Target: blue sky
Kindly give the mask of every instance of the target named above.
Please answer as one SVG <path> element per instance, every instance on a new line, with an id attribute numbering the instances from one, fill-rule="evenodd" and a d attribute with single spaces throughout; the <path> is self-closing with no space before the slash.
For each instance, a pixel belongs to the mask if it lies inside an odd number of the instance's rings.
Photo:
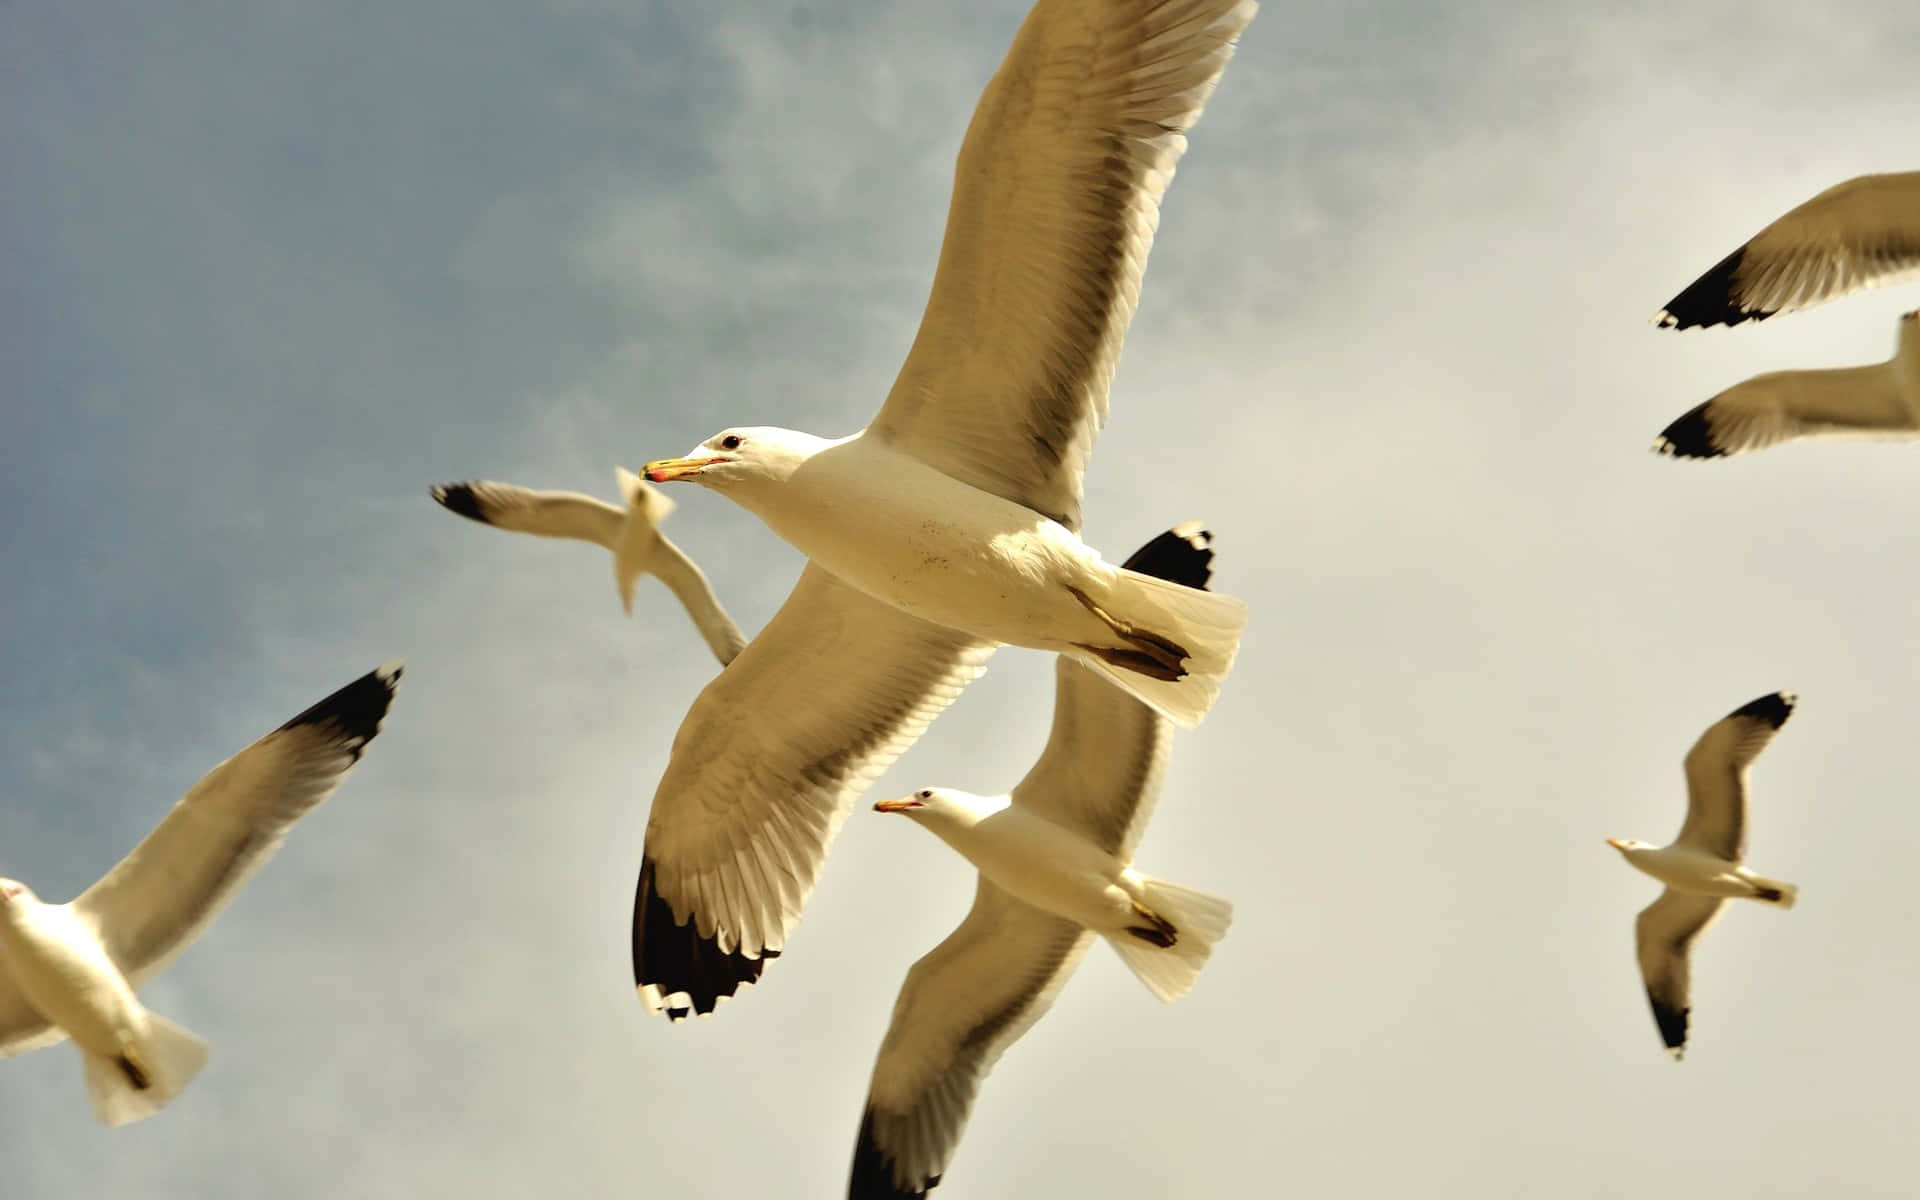
<path id="1" fill-rule="evenodd" d="M 971 871 L 922 831 L 856 811 L 788 955 L 706 1023 L 648 1022 L 631 995 L 624 938 L 647 805 L 678 720 L 713 668 L 661 588 L 624 618 L 598 551 L 489 534 L 435 508 L 427 485 L 472 476 L 613 494 L 611 469 L 682 450 L 727 423 L 851 432 L 878 408 L 925 303 L 959 136 L 1025 5 L 312 4 L 75 5 L 17 0 L 0 9 L 0 562 L 0 869 L 64 899 L 114 863 L 206 768 L 340 684 L 398 653 L 409 667 L 387 729 L 356 773 L 146 1000 L 214 1042 L 210 1068 L 165 1115 L 111 1134 L 93 1125 L 71 1049 L 0 1062 L 0 1149 L 11 1196 L 837 1195 L 869 1072 L 902 973 L 965 912 Z M 1169 523 L 1203 516 L 1217 532 L 1218 583 L 1253 609 L 1236 675 L 1204 728 L 1182 738 L 1142 865 L 1238 902 L 1236 925 L 1191 997 L 1164 1011 L 1102 950 L 988 1081 L 941 1196 L 1299 1194 L 1608 1197 L 1728 1188 L 1750 1197 L 1903 1195 L 1918 1170 L 1909 1121 L 1920 960 L 1907 927 L 1918 529 L 1911 446 L 1798 445 L 1727 463 L 1673 464 L 1645 451 L 1668 419 L 1759 370 L 1883 360 L 1914 289 L 1869 294 L 1759 327 L 1675 335 L 1646 324 L 1663 300 L 1778 212 L 1854 173 L 1909 169 L 1918 17 L 1909 7 L 1728 3 L 1565 8 L 1267 3 L 1242 42 L 1174 183 L 1088 485 L 1087 538 L 1116 559 Z M 1711 719 L 1778 686 L 1803 704 L 1756 769 L 1753 865 L 1804 888 L 1794 912 L 1733 911 L 1701 945 L 1690 1060 L 1666 1063 L 1634 975 L 1630 922 L 1655 891 L 1600 840 L 1668 837 L 1683 810 L 1679 757 Z M 1045 737 L 1052 665 L 1010 650 L 873 792 L 1010 786 Z M 750 630 L 784 598 L 800 560 L 745 513 L 689 490 L 669 526 Z"/>

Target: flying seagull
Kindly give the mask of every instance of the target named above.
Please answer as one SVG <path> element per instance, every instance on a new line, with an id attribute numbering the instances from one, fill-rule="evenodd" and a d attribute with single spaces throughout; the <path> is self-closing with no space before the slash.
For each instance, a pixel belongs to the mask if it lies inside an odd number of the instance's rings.
<path id="1" fill-rule="evenodd" d="M 1249 0 L 1039 0 L 980 102 L 960 152 L 948 224 L 930 300 L 911 353 L 880 414 L 863 433 L 833 441 L 777 429 L 735 429 L 713 436 L 688 458 L 648 463 L 650 480 L 694 479 L 738 501 L 812 559 L 780 613 L 699 698 L 681 726 L 649 816 L 631 940 L 637 989 L 649 1009 L 701 1014 L 757 976 L 796 923 L 832 838 L 855 799 L 981 671 L 996 645 L 1009 642 L 1069 654 L 1184 726 L 1202 718 L 1235 654 L 1246 611 L 1240 602 L 1109 565 L 1079 539 L 1083 467 L 1107 410 L 1108 385 L 1136 300 L 1162 196 L 1192 127 L 1256 5 Z"/>
<path id="2" fill-rule="evenodd" d="M 1688 814 L 1676 840 L 1665 848 L 1629 839 L 1607 839 L 1632 866 L 1666 884 L 1663 894 L 1639 914 L 1636 924 L 1637 954 L 1653 1014 L 1663 1041 L 1677 1062 L 1684 1054 L 1691 1006 L 1689 957 L 1693 943 L 1718 915 L 1726 898 L 1746 898 L 1791 909 L 1799 889 L 1793 884 L 1756 875 L 1743 865 L 1746 846 L 1746 770 L 1792 713 L 1797 698 L 1790 692 L 1775 692 L 1749 702 L 1708 728 L 1684 759 L 1689 798 Z"/>
<path id="3" fill-rule="evenodd" d="M 632 614 L 635 584 L 642 574 L 653 573 L 674 593 L 723 667 L 733 661 L 747 641 L 721 606 L 701 568 L 658 529 L 674 507 L 672 500 L 629 471 L 616 469 L 617 482 L 628 506 L 623 509 L 585 494 L 565 491 L 536 491 L 514 485 L 485 481 L 469 481 L 436 485 L 429 490 L 433 499 L 449 510 L 483 524 L 534 535 L 593 542 L 613 551 L 616 582 L 625 612 Z"/>
<path id="4" fill-rule="evenodd" d="M 1680 458 L 1710 458 L 1756 450 L 1785 441 L 1823 437 L 1850 437 L 1880 440 L 1906 440 L 1920 437 L 1920 310 L 1900 317 L 1895 354 L 1889 361 L 1867 366 L 1820 370 L 1797 370 L 1762 374 L 1722 392 L 1673 421 L 1653 443 L 1657 452 Z"/>
<path id="5" fill-rule="evenodd" d="M 909 970 L 879 1054 L 855 1150 L 849 1195 L 855 1200 L 921 1196 L 939 1182 L 957 1146 L 978 1087 L 1001 1054 L 1045 1014 L 1094 937 L 1103 935 L 1158 999 L 1170 1003 L 1186 992 L 1231 921 L 1230 903 L 1141 874 L 1130 863 L 1157 797 L 1172 739 L 1170 723 L 1075 661 L 1062 656 L 1057 663 L 1056 709 L 1050 738 L 1039 760 L 1009 795 L 989 797 L 931 788 L 874 807 L 915 819 L 973 862 L 981 872 L 973 907 L 958 928 Z M 1194 522 L 1160 535 L 1128 561 L 1131 568 L 1204 588 L 1210 572 L 1210 535 Z"/>
<path id="6" fill-rule="evenodd" d="M 252 874 L 271 857 L 294 822 L 333 794 L 380 728 L 402 670 L 397 660 L 342 688 L 207 773 L 132 853 L 73 902 L 44 904 L 23 883 L 0 879 L 0 1057 L 11 1057 L 71 1036 L 82 1053 L 86 1083 L 97 1118 L 114 1126 L 148 1117 L 172 1100 L 202 1068 L 209 1050 L 204 1040 L 145 1009 L 134 993 L 197 939 Z"/>
<path id="7" fill-rule="evenodd" d="M 1675 296 L 1653 319 L 1661 326 L 1681 329 L 1764 320 L 1774 314 L 1812 307 L 1855 291 L 1904 280 L 1920 274 L 1920 172 L 1860 176 L 1826 190 L 1773 222 Z"/>

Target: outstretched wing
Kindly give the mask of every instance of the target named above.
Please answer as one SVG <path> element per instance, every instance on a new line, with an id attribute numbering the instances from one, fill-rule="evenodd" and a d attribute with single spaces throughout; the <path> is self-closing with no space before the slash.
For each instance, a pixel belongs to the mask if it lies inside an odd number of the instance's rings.
<path id="1" fill-rule="evenodd" d="M 1790 440 L 1818 437 L 1905 439 L 1920 437 L 1920 429 L 1904 403 L 1892 367 L 1888 363 L 1852 368 L 1774 372 L 1748 379 L 1688 411 L 1662 431 L 1654 445 L 1655 451 L 1681 458 L 1710 458 L 1757 450 Z"/>
<path id="2" fill-rule="evenodd" d="M 958 157 L 947 226 L 931 297 L 910 354 L 872 429 L 957 479 L 1032 508 L 1071 528 L 1080 526 L 1082 470 L 1108 409 L 1108 391 L 1156 229 L 1159 205 L 1194 124 L 1257 6 L 1247 0 L 1038 0 L 978 105 Z"/>
<path id="3" fill-rule="evenodd" d="M 1737 709 L 1707 729 L 1686 756 L 1684 765 L 1689 797 L 1688 814 L 1676 841 L 1708 852 L 1727 861 L 1738 862 L 1744 858 L 1747 798 L 1745 771 L 1790 716 L 1797 701 L 1793 693 L 1781 691 L 1762 696 Z"/>
<path id="4" fill-rule="evenodd" d="M 181 951 L 194 941 L 255 871 L 271 857 L 294 822 L 332 795 L 378 732 L 403 669 L 396 661 L 375 670 L 324 699 L 216 767 L 201 779 L 132 853 L 73 902 L 77 913 L 93 925 L 114 962 L 136 987 L 166 966 Z"/>
<path id="5" fill-rule="evenodd" d="M 540 491 L 492 481 L 467 481 L 432 486 L 430 496 L 449 510 L 470 519 L 504 529 L 540 536 L 588 541 L 613 549 L 627 514 L 623 509 L 591 496 L 568 491 Z"/>
<path id="6" fill-rule="evenodd" d="M 763 958 L 778 954 L 812 890 L 828 848 L 855 799 L 982 670 L 995 645 L 905 614 L 809 565 L 780 613 L 699 696 L 676 735 L 670 762 L 655 794 L 635 903 L 631 938 L 636 985 L 647 1008 L 677 1017 L 712 1011 L 718 1000 L 759 977 Z"/>
<path id="7" fill-rule="evenodd" d="M 0 1058 L 12 1057 L 58 1042 L 66 1036 L 64 1031 L 46 1021 L 30 1003 L 10 976 L 5 955 L 0 953 Z"/>
<path id="8" fill-rule="evenodd" d="M 1690 952 L 1694 942 L 1716 918 L 1725 902 L 1722 898 L 1685 894 L 1668 889 L 1638 915 L 1636 922 L 1636 949 L 1648 999 L 1664 1044 L 1677 1061 L 1683 1054 L 1688 1032 L 1690 1008 Z"/>

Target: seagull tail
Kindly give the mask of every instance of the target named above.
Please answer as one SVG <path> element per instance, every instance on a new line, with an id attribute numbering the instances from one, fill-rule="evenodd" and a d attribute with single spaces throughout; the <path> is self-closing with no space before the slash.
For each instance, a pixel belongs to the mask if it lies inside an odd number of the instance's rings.
<path id="1" fill-rule="evenodd" d="M 1232 920 L 1232 904 L 1225 899 L 1146 876 L 1140 876 L 1141 905 L 1160 921 L 1108 936 L 1110 942 L 1125 963 L 1162 1003 L 1171 1003 L 1185 995 L 1208 960 L 1215 944 L 1225 936 Z"/>
<path id="2" fill-rule="evenodd" d="M 635 474 L 622 468 L 616 468 L 617 483 L 627 506 L 627 513 L 612 546 L 616 582 L 624 609 L 628 615 L 632 614 L 635 587 L 639 578 L 646 573 L 657 539 L 659 523 L 673 511 L 674 503 L 670 498 Z"/>
<path id="3" fill-rule="evenodd" d="M 1796 904 L 1798 891 L 1797 884 L 1755 876 L 1749 879 L 1755 889 L 1754 898 L 1762 902 L 1778 906 L 1784 909 L 1790 909 Z"/>
<path id="4" fill-rule="evenodd" d="M 201 1070 L 210 1054 L 208 1044 L 196 1035 L 149 1012 L 147 1033 L 128 1051 L 115 1058 L 83 1051 L 86 1084 L 97 1119 L 108 1126 L 119 1126 L 151 1116 L 175 1098 Z"/>
<path id="5" fill-rule="evenodd" d="M 1113 614 L 1153 640 L 1183 650 L 1180 679 L 1157 678 L 1083 650 L 1073 656 L 1179 726 L 1189 729 L 1199 724 L 1213 704 L 1237 654 L 1247 615 L 1246 605 L 1237 598 L 1197 589 L 1122 568 L 1117 571 L 1107 602 Z"/>

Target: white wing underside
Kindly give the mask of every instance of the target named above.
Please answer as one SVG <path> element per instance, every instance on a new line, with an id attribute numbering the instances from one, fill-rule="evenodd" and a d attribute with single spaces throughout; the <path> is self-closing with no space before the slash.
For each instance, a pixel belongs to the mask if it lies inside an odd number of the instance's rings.
<path id="1" fill-rule="evenodd" d="M 953 477 L 1039 511 L 1073 530 L 1080 526 L 1082 471 L 1108 409 L 1108 391 L 1156 229 L 1160 202 L 1193 126 L 1256 6 L 1251 0 L 1039 0 L 979 103 L 959 153 L 947 226 L 930 300 L 909 356 L 872 429 Z"/>
<path id="2" fill-rule="evenodd" d="M 64 1031 L 44 1020 L 10 978 L 4 957 L 0 957 L 0 1058 L 14 1057 L 61 1041 L 67 1036 Z"/>
<path id="3" fill-rule="evenodd" d="M 613 549 L 627 514 L 622 508 L 588 495 L 567 491 L 538 491 L 516 485 L 487 481 L 473 481 L 460 485 L 469 492 L 485 523 L 507 530 L 538 536 L 585 541 Z"/>
<path id="4" fill-rule="evenodd" d="M 1695 941 L 1714 922 L 1727 901 L 1721 898 L 1683 893 L 1667 889 L 1636 918 L 1636 952 L 1648 997 L 1664 1035 L 1671 1024 L 1678 1026 L 1679 1042 L 1684 1042 L 1686 1015 L 1690 1007 L 1690 952 Z"/>
<path id="5" fill-rule="evenodd" d="M 971 912 L 950 935 L 909 969 L 875 1065 L 855 1170 L 870 1169 L 890 1168 L 896 1186 L 909 1195 L 943 1172 L 959 1140 L 980 1083 L 1004 1051 L 1045 1014 L 1095 937 L 1082 927 L 1027 905 L 982 877 Z"/>
<path id="6" fill-rule="evenodd" d="M 1057 660 L 1055 709 L 1050 735 L 1042 755 L 1012 792 L 1012 802 L 1086 838 L 1121 861 L 1128 862 L 1150 818 L 1168 760 L 1173 734 L 1173 724 L 1089 669 L 1063 656 Z"/>
<path id="7" fill-rule="evenodd" d="M 1778 732 L 1778 726 L 1740 709 L 1710 726 L 1690 749 L 1683 764 L 1688 788 L 1688 814 L 1675 842 L 1706 851 L 1728 862 L 1742 862 L 1746 848 L 1747 800 L 1747 768 Z"/>
<path id="8" fill-rule="evenodd" d="M 646 857 L 653 863 L 655 888 L 682 924 L 692 917 L 701 936 L 751 958 L 782 947 L 816 881 L 830 842 L 859 794 L 979 675 L 996 645 L 914 618 L 841 583 L 818 566 L 808 565 L 784 607 L 729 667 L 702 691 L 675 737 L 672 758 L 656 792 L 647 829 Z"/>
<path id="9" fill-rule="evenodd" d="M 1816 437 L 1849 437 L 1893 440 L 1920 437 L 1920 428 L 1903 397 L 1891 363 L 1851 368 L 1789 371 L 1759 375 L 1715 396 L 1702 409 L 1715 445 L 1723 454 L 1757 450 L 1785 441 Z"/>

